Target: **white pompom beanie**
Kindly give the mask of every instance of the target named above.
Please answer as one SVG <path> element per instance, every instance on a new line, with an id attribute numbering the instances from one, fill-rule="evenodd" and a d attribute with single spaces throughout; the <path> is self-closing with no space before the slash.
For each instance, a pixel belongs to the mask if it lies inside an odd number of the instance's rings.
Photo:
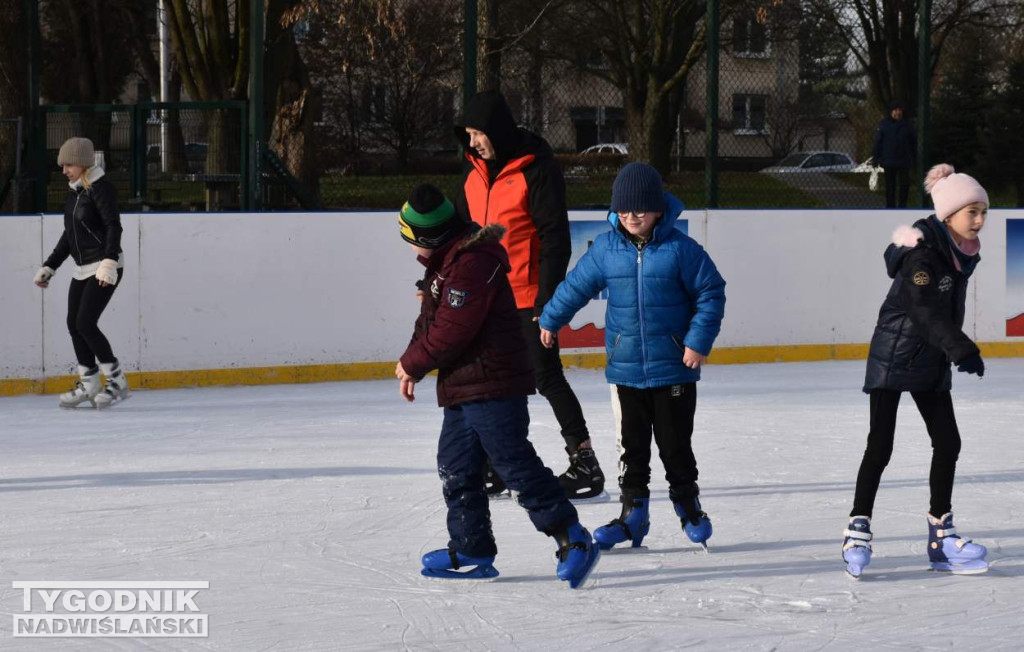
<path id="1" fill-rule="evenodd" d="M 956 173 L 953 167 L 948 164 L 940 164 L 933 167 L 928 173 L 925 179 L 924 188 L 932 197 L 935 208 L 936 217 L 942 221 L 969 204 L 976 202 L 981 202 L 989 206 L 989 197 L 984 188 L 971 176 L 961 173 Z"/>

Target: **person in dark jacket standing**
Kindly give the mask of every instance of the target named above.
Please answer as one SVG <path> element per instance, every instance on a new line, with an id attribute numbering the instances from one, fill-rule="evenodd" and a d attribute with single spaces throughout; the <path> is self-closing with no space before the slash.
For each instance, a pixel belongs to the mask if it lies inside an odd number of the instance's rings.
<path id="1" fill-rule="evenodd" d="M 527 395 L 534 393 L 534 379 L 508 279 L 510 268 L 507 255 L 500 243 L 505 228 L 496 224 L 481 228 L 461 218 L 450 201 L 435 187 L 425 184 L 417 187 L 399 215 L 402 238 L 411 246 L 426 269 L 422 284 L 424 292 L 413 336 L 395 369 L 403 398 L 413 402 L 415 384 L 431 371 L 438 370 L 437 398 L 445 414 L 438 445 L 437 465 L 448 510 L 449 545 L 423 555 L 423 574 L 431 577 L 496 578 L 493 563 L 497 550 L 492 531 L 483 471 L 487 457 L 498 475 L 517 495 L 517 502 L 526 509 L 536 529 L 557 540 L 558 577 L 576 589 L 584 583 L 601 555 L 588 530 L 580 525 L 578 515 L 551 471 L 544 466 L 528 439 Z M 473 566 L 460 574 L 460 567 Z"/>
<path id="2" fill-rule="evenodd" d="M 69 289 L 67 323 L 78 362 L 79 379 L 74 389 L 60 396 L 60 406 L 70 408 L 88 402 L 97 408 L 103 408 L 130 396 L 127 381 L 107 339 L 98 327 L 98 321 L 109 302 L 123 274 L 124 259 L 120 243 L 122 230 L 114 185 L 104 176 L 104 169 L 95 165 L 94 145 L 88 138 L 71 138 L 62 145 L 57 160 L 69 182 L 69 193 L 65 203 L 64 230 L 58 243 L 33 280 L 36 285 L 45 289 L 64 260 L 70 256 L 75 264 Z M 101 392 L 100 370 L 108 381 Z"/>
<path id="3" fill-rule="evenodd" d="M 984 225 L 989 204 L 987 192 L 971 176 L 955 173 L 953 167 L 945 164 L 931 168 L 924 185 L 935 201 L 935 214 L 897 231 L 885 254 L 886 267 L 893 282 L 883 303 L 870 346 L 864 390 L 870 397 L 870 431 L 858 476 L 850 524 L 844 533 L 843 554 L 848 573 L 856 579 L 871 560 L 870 520 L 881 476 L 892 455 L 897 411 L 902 392 L 910 392 L 926 425 L 933 451 L 929 481 L 930 493 L 928 553 L 932 569 L 960 574 L 986 572 L 985 547 L 956 536 L 950 500 L 961 442 L 951 399 L 951 361 L 962 372 L 984 376 L 984 364 L 978 348 L 963 330 L 968 281 L 980 259 L 978 234 Z"/>
<path id="4" fill-rule="evenodd" d="M 609 230 L 598 237 L 556 291 L 539 319 L 543 346 L 553 346 L 556 332 L 599 292 L 607 290 L 605 334 L 607 356 L 606 377 L 611 386 L 619 449 L 621 515 L 593 533 L 602 550 L 627 541 L 638 548 L 649 529 L 652 432 L 669 482 L 669 497 L 688 539 L 705 547 L 713 528 L 699 501 L 698 470 L 691 443 L 700 369 L 710 353 L 724 316 L 726 282 L 705 250 L 674 226 L 683 209 L 682 201 L 664 192 L 660 174 L 648 164 L 636 162 L 624 166 L 613 183 Z"/>
<path id="5" fill-rule="evenodd" d="M 889 115 L 880 122 L 874 137 L 873 156 L 875 165 L 883 167 L 887 207 L 907 207 L 910 172 L 915 162 L 917 143 L 914 127 L 904 119 L 904 105 L 898 101 L 892 103 Z"/>
<path id="6" fill-rule="evenodd" d="M 503 96 L 497 90 L 475 94 L 466 107 L 464 124 L 455 128 L 455 135 L 465 151 L 463 188 L 455 200 L 460 212 L 482 226 L 500 223 L 507 231 L 502 243 L 508 252 L 511 265 L 509 276 L 524 333 L 536 373 L 537 390 L 549 402 L 560 427 L 570 461 L 568 469 L 558 479 L 571 499 L 585 500 L 604 497 L 604 476 L 591 445 L 589 431 L 578 399 L 565 378 L 557 345 L 548 350 L 540 346 L 537 319 L 557 286 L 564 278 L 571 255 L 571 244 L 565 193 L 565 182 L 548 143 L 535 134 L 517 126 Z M 497 478 L 491 478 L 488 491 L 494 495 L 504 490 Z"/>

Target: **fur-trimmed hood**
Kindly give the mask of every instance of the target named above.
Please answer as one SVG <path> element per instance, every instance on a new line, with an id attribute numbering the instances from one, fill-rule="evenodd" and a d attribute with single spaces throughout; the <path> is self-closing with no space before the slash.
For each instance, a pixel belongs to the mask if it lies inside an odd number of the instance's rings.
<path id="1" fill-rule="evenodd" d="M 490 243 L 500 243 L 506 232 L 506 227 L 496 223 L 477 228 L 471 234 L 460 242 L 457 249 L 459 251 L 463 251 Z M 476 226 L 474 223 L 471 228 Z"/>

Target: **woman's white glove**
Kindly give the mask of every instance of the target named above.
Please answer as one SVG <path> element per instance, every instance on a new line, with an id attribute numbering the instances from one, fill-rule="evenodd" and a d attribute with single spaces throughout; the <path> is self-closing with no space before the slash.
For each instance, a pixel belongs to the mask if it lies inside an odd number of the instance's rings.
<path id="1" fill-rule="evenodd" d="M 112 285 L 116 285 L 117 281 L 117 260 L 107 258 L 101 261 L 95 274 L 100 286 Z"/>
<path id="2" fill-rule="evenodd" d="M 47 288 L 50 280 L 56 272 L 53 269 L 47 266 L 42 266 L 34 277 L 34 284 L 41 288 Z"/>

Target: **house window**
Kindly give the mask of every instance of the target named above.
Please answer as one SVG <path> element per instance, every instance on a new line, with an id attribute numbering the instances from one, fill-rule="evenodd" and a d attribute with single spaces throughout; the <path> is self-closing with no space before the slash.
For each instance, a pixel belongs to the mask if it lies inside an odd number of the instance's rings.
<path id="1" fill-rule="evenodd" d="M 733 133 L 739 135 L 747 135 L 760 134 L 765 131 L 767 95 L 760 95 L 736 94 L 733 98 Z"/>
<path id="2" fill-rule="evenodd" d="M 768 54 L 767 25 L 753 16 L 737 18 L 733 19 L 733 54 L 737 56 L 754 57 L 762 57 Z"/>

